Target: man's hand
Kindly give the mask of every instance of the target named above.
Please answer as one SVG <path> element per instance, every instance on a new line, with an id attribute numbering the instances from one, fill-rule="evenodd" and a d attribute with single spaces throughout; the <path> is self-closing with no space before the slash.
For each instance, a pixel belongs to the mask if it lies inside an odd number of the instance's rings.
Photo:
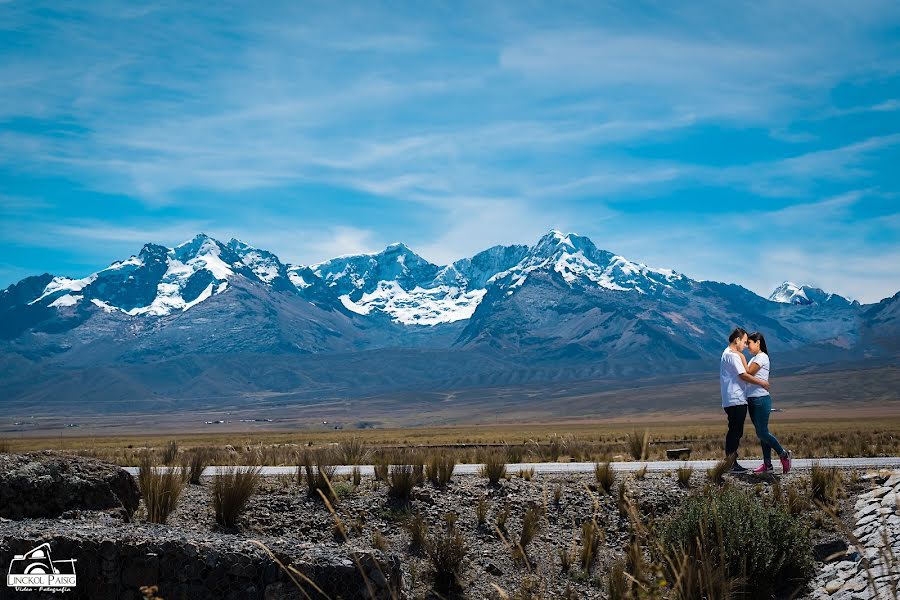
<path id="1" fill-rule="evenodd" d="M 763 381 L 761 385 L 761 387 L 762 387 L 768 391 L 770 388 L 770 383 L 767 381 Z"/>

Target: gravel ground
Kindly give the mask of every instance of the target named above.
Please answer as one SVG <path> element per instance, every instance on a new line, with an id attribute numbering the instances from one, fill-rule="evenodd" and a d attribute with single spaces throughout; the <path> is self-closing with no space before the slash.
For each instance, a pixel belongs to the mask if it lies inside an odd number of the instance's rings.
<path id="1" fill-rule="evenodd" d="M 602 598 L 606 567 L 621 556 L 629 534 L 628 520 L 619 515 L 617 498 L 598 491 L 592 474 L 545 474 L 528 481 L 516 475 L 494 487 L 478 476 L 456 475 L 446 489 L 436 489 L 427 482 L 416 490 L 411 505 L 403 509 L 389 499 L 386 484 L 365 477 L 358 488 L 343 480 L 335 484 L 341 498 L 334 506 L 354 545 L 373 544 L 373 533 L 381 532 L 390 552 L 401 554 L 405 579 L 410 583 L 415 599 L 427 596 L 429 563 L 422 553 L 409 550 L 410 536 L 403 525 L 412 513 L 420 512 L 432 532 L 442 531 L 446 513 L 454 513 L 467 544 L 469 564 L 465 584 L 470 598 L 497 598 L 492 583 L 511 593 L 537 581 L 548 598 L 564 597 L 569 589 L 576 598 Z M 240 533 L 247 536 L 284 537 L 337 547 L 333 518 L 320 500 L 308 497 L 306 490 L 288 477 L 266 477 L 261 491 L 253 498 L 241 522 Z M 692 491 L 679 487 L 674 473 L 648 473 L 644 479 L 636 479 L 634 474 L 617 474 L 617 483 L 624 480 L 643 517 L 648 520 L 664 516 Z M 584 575 L 576 564 L 567 576 L 561 572 L 559 552 L 581 542 L 581 522 L 591 518 L 596 506 L 599 510 L 598 521 L 605 530 L 605 542 L 590 575 Z M 211 514 L 208 485 L 188 486 L 175 514 L 170 519 L 169 526 L 200 531 L 219 530 Z M 527 550 L 531 567 L 516 559 L 494 528 L 498 512 L 509 507 L 505 537 L 514 543 L 520 534 L 522 517 L 530 503 L 548 507 L 539 533 Z M 834 539 L 838 527 L 828 519 L 810 517 L 814 543 Z M 842 516 L 852 528 L 854 494 L 865 488 L 863 483 L 847 485 L 851 493 L 842 500 Z M 770 484 L 748 476 L 731 481 L 768 493 Z M 479 527 L 475 507 L 483 497 L 488 505 L 486 524 Z M 706 483 L 706 472 L 694 471 L 691 489 L 701 489 Z M 806 475 L 801 473 L 780 477 L 784 487 Z M 561 488 L 560 503 L 554 503 L 555 488 Z"/>
<path id="2" fill-rule="evenodd" d="M 347 531 L 352 547 L 377 547 L 377 531 L 387 552 L 400 557 L 404 579 L 412 598 L 428 598 L 430 563 L 423 553 L 409 549 L 410 536 L 404 525 L 414 513 L 422 514 L 431 533 L 443 530 L 447 513 L 456 514 L 456 527 L 464 535 L 467 551 L 464 587 L 468 598 L 499 598 L 495 585 L 513 595 L 532 584 L 547 598 L 604 598 L 605 575 L 609 565 L 620 557 L 629 535 L 628 519 L 620 516 L 614 487 L 613 497 L 598 492 L 592 473 L 566 473 L 558 474 L 536 474 L 530 481 L 515 474 L 495 487 L 476 475 L 455 475 L 447 488 L 437 489 L 427 482 L 415 489 L 411 505 L 402 508 L 389 498 L 386 484 L 365 476 L 358 488 L 341 478 L 334 485 L 340 496 L 334 507 Z M 210 479 L 205 477 L 200 485 L 187 485 L 176 509 L 166 525 L 158 526 L 188 538 L 223 537 L 234 540 L 265 538 L 277 543 L 313 545 L 324 552 L 346 545 L 335 533 L 335 519 L 319 499 L 309 497 L 305 486 L 299 486 L 292 475 L 265 477 L 236 529 L 225 529 L 215 523 L 211 506 Z M 645 521 L 661 518 L 677 507 L 682 498 L 708 484 L 705 470 L 694 471 L 689 490 L 680 487 L 673 472 L 650 472 L 641 480 L 633 473 L 616 473 L 616 486 L 623 480 Z M 581 523 L 591 517 L 595 510 L 606 537 L 590 574 L 583 574 L 576 559 L 569 574 L 562 574 L 559 552 L 581 543 Z M 530 503 L 547 507 L 538 535 L 527 548 L 530 566 L 516 558 L 494 528 L 499 511 L 510 510 L 504 535 L 515 543 L 521 531 L 522 518 Z M 858 495 L 876 485 L 853 471 L 845 471 L 845 493 L 839 514 L 850 530 L 855 526 L 854 504 Z M 839 526 L 812 509 L 803 515 L 812 528 L 814 544 L 842 537 Z M 729 478 L 736 485 L 755 489 L 759 494 L 771 494 L 772 482 L 746 476 Z M 139 528 L 143 519 L 143 504 L 135 514 L 135 523 L 123 523 L 106 517 L 102 526 L 113 528 Z M 809 477 L 803 471 L 779 477 L 783 490 Z M 478 525 L 476 507 L 482 498 L 488 505 L 486 525 Z M 554 502 L 555 489 L 560 488 L 560 503 Z M 6 524 L 0 522 L 0 537 Z M 103 518 L 87 514 L 86 519 Z"/>

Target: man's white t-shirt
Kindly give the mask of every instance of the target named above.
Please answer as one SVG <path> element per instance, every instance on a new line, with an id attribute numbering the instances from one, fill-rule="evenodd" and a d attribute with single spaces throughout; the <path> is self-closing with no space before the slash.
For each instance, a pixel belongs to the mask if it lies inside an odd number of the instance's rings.
<path id="1" fill-rule="evenodd" d="M 760 352 L 751 358 L 750 363 L 755 363 L 759 365 L 759 369 L 754 376 L 765 381 L 769 381 L 770 367 L 770 360 L 766 353 Z M 753 397 L 760 397 L 769 395 L 769 392 L 763 387 L 753 384 L 747 384 L 746 389 L 746 395 L 748 398 Z"/>
<path id="2" fill-rule="evenodd" d="M 747 404 L 745 388 L 745 383 L 739 376 L 746 372 L 740 357 L 737 353 L 726 347 L 722 355 L 720 363 L 720 380 L 722 400 L 722 406 L 727 407 Z"/>

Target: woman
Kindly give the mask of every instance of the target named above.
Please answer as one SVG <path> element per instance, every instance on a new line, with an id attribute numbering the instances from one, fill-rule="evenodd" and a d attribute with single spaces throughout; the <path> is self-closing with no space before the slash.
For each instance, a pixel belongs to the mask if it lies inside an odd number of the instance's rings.
<path id="1" fill-rule="evenodd" d="M 771 410 L 771 398 L 767 390 L 760 386 L 750 384 L 746 389 L 748 408 L 749 413 L 762 447 L 764 463 L 753 472 L 760 474 L 770 473 L 774 471 L 771 460 L 771 453 L 773 449 L 778 453 L 785 474 L 791 470 L 792 453 L 784 449 L 775 437 L 768 430 L 768 423 Z M 748 349 L 753 356 L 747 366 L 747 371 L 750 375 L 765 381 L 769 381 L 770 363 L 766 343 L 763 334 L 759 332 L 754 332 L 748 335 Z"/>

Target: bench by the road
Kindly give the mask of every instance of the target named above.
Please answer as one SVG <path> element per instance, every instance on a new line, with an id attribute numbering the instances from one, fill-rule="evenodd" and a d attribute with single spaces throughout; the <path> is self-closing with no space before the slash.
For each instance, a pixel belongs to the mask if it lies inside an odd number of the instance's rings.
<path id="1" fill-rule="evenodd" d="M 810 469 L 815 462 L 824 467 L 856 468 L 861 469 L 900 468 L 900 457 L 876 457 L 872 458 L 842 458 L 794 459 L 792 468 L 801 470 Z M 708 469 L 717 463 L 712 460 L 696 460 L 692 461 L 652 461 L 616 462 L 610 463 L 613 470 L 627 472 L 636 471 L 646 466 L 648 471 L 662 472 L 675 470 L 686 466 L 697 470 Z M 595 462 L 539 462 L 535 463 L 507 463 L 507 472 L 514 474 L 521 470 L 534 469 L 534 474 L 549 473 L 588 473 L 594 470 Z M 260 469 L 262 475 L 282 475 L 296 472 L 297 466 L 265 466 Z M 456 465 L 454 474 L 478 474 L 481 465 L 473 463 Z M 743 458 L 739 460 L 745 466 L 754 468 L 761 462 L 761 458 Z M 374 467 L 371 465 L 357 465 L 362 475 L 374 475 Z M 351 474 L 354 465 L 337 466 L 336 474 Z M 206 467 L 203 475 L 213 475 L 220 467 Z M 125 467 L 132 475 L 137 473 L 137 467 Z"/>

